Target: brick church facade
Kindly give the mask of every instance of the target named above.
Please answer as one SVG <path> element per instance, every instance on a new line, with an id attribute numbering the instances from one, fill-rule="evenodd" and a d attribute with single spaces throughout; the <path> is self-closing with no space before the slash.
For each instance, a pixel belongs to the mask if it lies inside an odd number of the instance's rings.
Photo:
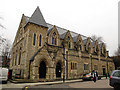
<path id="1" fill-rule="evenodd" d="M 114 70 L 114 65 L 113 61 L 109 56 L 108 51 L 107 51 L 104 43 L 100 43 L 96 40 L 97 41 L 94 41 L 89 37 L 84 36 L 80 34 L 70 31 L 52 24 L 46 23 L 42 14 L 38 6 L 30 18 L 28 17 L 23 14 L 21 20 L 13 45 L 12 50 L 11 57 L 10 68 L 12 71 L 12 78 L 28 79 L 38 81 L 44 80 L 48 81 L 52 81 L 57 79 L 61 79 L 65 76 L 65 79 L 72 79 L 81 78 L 83 74 L 91 72 L 93 70 L 97 71 L 99 75 L 104 75 L 107 73 L 111 73 L 112 70 Z"/>

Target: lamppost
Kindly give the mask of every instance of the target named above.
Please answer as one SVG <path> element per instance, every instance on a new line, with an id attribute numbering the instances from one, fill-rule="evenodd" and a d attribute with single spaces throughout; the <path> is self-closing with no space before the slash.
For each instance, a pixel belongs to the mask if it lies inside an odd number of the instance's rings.
<path id="1" fill-rule="evenodd" d="M 66 51 L 66 79 L 68 79 L 68 51 Z"/>
<path id="2" fill-rule="evenodd" d="M 63 54 L 64 64 L 63 70 L 64 68 L 63 75 L 63 83 L 65 80 L 65 70 L 66 72 L 66 79 L 68 79 L 68 51 L 66 51 L 66 54 Z M 66 55 L 66 59 L 65 57 Z M 66 68 L 65 69 L 65 67 L 66 67 Z"/>
<path id="3" fill-rule="evenodd" d="M 91 63 L 91 73 L 92 71 L 92 55 L 90 55 Z"/>
<path id="4" fill-rule="evenodd" d="M 63 71 L 63 82 L 65 82 L 65 54 L 63 52 L 63 58 L 64 62 Z"/>

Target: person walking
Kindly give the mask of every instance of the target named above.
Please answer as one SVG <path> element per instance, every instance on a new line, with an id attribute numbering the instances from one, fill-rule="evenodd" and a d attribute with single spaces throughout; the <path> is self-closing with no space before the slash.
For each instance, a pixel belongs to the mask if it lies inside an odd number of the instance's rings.
<path id="1" fill-rule="evenodd" d="M 96 82 L 96 73 L 94 73 L 93 76 L 93 81 Z"/>
<path id="2" fill-rule="evenodd" d="M 107 72 L 106 74 L 106 80 L 107 78 Z"/>
<path id="3" fill-rule="evenodd" d="M 65 76 L 63 74 L 63 84 L 65 81 Z"/>
<path id="4" fill-rule="evenodd" d="M 96 70 L 96 80 L 98 80 L 98 74 Z"/>

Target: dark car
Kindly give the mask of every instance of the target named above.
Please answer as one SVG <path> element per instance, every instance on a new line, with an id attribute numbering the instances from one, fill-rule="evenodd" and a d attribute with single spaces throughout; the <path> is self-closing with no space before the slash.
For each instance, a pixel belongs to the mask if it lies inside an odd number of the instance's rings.
<path id="1" fill-rule="evenodd" d="M 90 73 L 84 74 L 82 78 L 84 82 L 86 80 L 91 80 L 92 82 L 93 78 L 93 74 L 97 72 L 92 72 Z M 102 79 L 101 78 L 98 74 L 98 80 Z"/>
<path id="2" fill-rule="evenodd" d="M 109 85 L 113 87 L 114 87 L 115 90 L 120 90 L 120 70 L 114 70 L 111 74 L 109 78 Z"/>
<path id="3" fill-rule="evenodd" d="M 87 73 L 89 74 L 84 74 L 82 78 L 84 80 L 82 81 L 89 80 L 93 80 L 93 76 L 92 73 Z"/>

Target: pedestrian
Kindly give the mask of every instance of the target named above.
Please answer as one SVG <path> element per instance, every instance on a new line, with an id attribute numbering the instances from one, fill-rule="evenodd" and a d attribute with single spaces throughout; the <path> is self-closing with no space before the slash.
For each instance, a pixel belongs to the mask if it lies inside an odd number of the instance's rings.
<path id="1" fill-rule="evenodd" d="M 94 73 L 93 81 L 96 82 L 96 73 Z"/>
<path id="2" fill-rule="evenodd" d="M 98 80 L 98 74 L 96 70 L 96 80 Z"/>
<path id="3" fill-rule="evenodd" d="M 107 78 L 107 72 L 106 74 L 106 80 Z"/>
<path id="4" fill-rule="evenodd" d="M 110 76 L 109 72 L 108 74 L 108 78 Z"/>
<path id="5" fill-rule="evenodd" d="M 63 83 L 65 80 L 65 76 L 63 74 Z"/>

